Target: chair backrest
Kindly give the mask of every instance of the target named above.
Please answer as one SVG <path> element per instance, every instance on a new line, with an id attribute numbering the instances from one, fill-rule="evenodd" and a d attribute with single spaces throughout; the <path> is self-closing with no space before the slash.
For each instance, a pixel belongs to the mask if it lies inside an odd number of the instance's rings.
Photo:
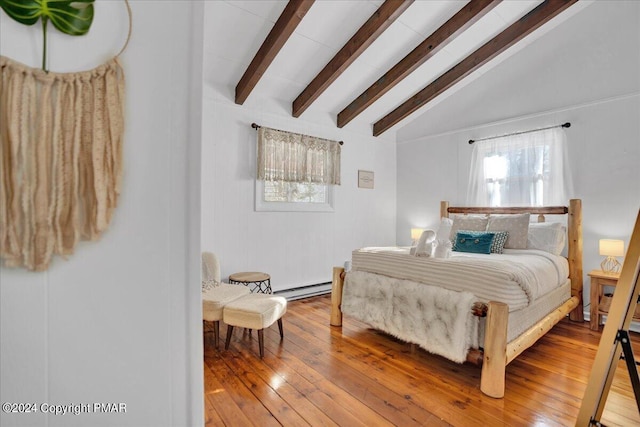
<path id="1" fill-rule="evenodd" d="M 219 261 L 216 255 L 210 252 L 202 252 L 202 280 L 214 280 L 217 282 L 221 282 L 220 270 L 220 266 Z"/>

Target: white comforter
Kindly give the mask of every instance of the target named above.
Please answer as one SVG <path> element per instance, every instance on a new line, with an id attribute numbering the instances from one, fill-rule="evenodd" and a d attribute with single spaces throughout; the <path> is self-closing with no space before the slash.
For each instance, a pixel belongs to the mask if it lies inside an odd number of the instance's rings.
<path id="1" fill-rule="evenodd" d="M 510 311 L 518 310 L 527 306 L 541 296 L 565 283 L 569 273 L 567 259 L 539 250 L 511 250 L 505 249 L 504 254 L 492 254 L 488 255 L 453 252 L 450 258 L 444 259 L 425 257 L 416 257 L 409 254 L 409 248 L 363 248 L 352 252 L 352 266 L 354 271 L 363 271 L 423 283 L 456 291 L 469 291 L 480 301 L 500 301 L 509 305 Z"/>

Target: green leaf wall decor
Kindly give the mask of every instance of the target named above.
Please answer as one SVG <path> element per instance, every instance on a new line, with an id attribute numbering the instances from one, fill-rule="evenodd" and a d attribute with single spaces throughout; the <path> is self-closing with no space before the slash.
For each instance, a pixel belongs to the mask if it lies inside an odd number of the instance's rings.
<path id="1" fill-rule="evenodd" d="M 43 32 L 43 60 L 42 69 L 46 71 L 46 55 L 47 25 L 50 20 L 54 27 L 66 34 L 76 36 L 86 34 L 89 30 L 93 20 L 94 12 L 93 0 L 0 0 L 0 7 L 12 18 L 18 22 L 27 25 L 33 25 L 40 19 L 42 20 Z"/>

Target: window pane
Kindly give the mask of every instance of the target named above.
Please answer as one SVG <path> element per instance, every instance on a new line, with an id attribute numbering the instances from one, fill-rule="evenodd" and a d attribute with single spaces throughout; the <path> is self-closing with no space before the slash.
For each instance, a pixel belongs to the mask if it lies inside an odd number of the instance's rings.
<path id="1" fill-rule="evenodd" d="M 327 203 L 327 186 L 323 184 L 286 182 L 280 181 L 264 181 L 264 202 L 282 202 L 305 203 Z"/>

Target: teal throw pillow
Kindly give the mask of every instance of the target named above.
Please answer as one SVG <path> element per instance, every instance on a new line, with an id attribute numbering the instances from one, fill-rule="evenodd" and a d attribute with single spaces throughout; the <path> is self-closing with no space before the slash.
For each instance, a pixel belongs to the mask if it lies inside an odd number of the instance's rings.
<path id="1" fill-rule="evenodd" d="M 486 254 L 491 254 L 491 246 L 495 237 L 495 233 L 479 232 L 470 233 L 472 232 L 457 231 L 453 251 Z"/>
<path id="2" fill-rule="evenodd" d="M 503 253 L 504 246 L 507 240 L 509 234 L 508 231 L 490 231 L 492 232 L 484 231 L 459 230 L 460 232 L 469 234 L 473 236 L 478 236 L 488 234 L 493 234 L 494 236 L 493 243 L 491 244 L 490 253 L 494 253 L 501 254 Z M 455 241 L 452 241 L 452 245 L 455 246 Z"/>

